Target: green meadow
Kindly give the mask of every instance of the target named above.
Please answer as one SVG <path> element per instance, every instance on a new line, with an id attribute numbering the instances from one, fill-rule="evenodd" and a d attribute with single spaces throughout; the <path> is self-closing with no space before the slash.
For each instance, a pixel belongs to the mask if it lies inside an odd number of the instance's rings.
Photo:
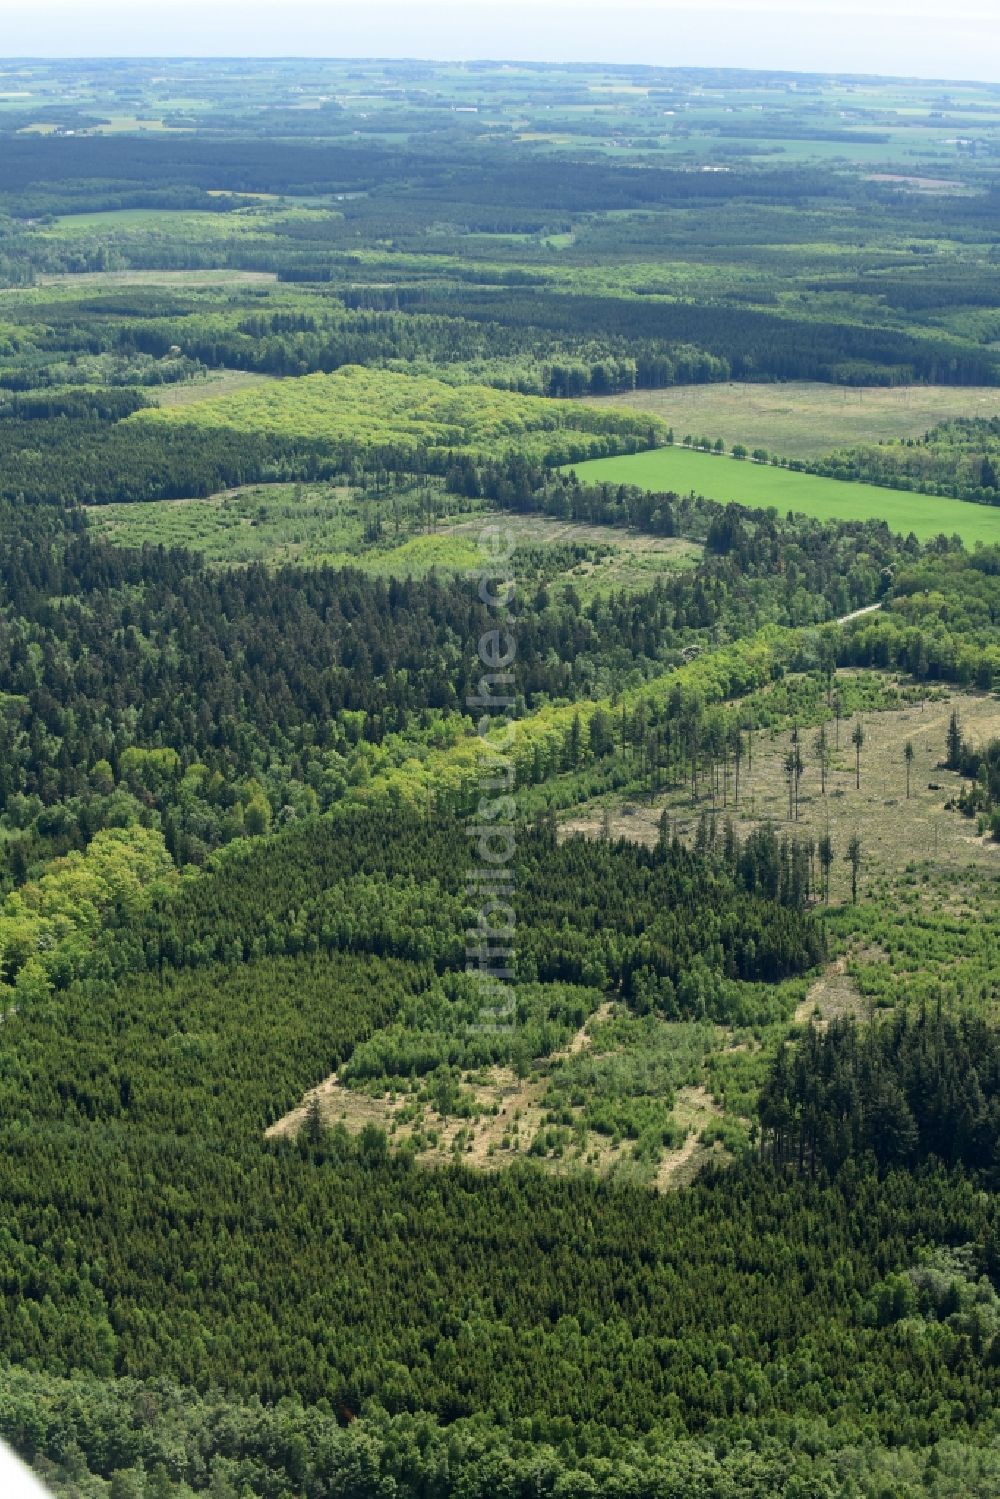
<path id="1" fill-rule="evenodd" d="M 673 446 L 621 457 L 600 459 L 573 465 L 583 482 L 632 484 L 642 488 L 685 493 L 692 491 L 708 498 L 785 512 L 794 511 L 822 520 L 862 520 L 874 517 L 884 519 L 893 531 L 926 539 L 940 534 L 959 535 L 966 545 L 1000 543 L 1000 508 L 826 478 Z"/>

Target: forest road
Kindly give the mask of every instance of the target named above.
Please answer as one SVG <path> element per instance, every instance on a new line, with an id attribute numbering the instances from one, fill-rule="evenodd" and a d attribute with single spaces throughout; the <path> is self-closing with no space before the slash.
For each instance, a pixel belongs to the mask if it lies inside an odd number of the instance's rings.
<path id="1" fill-rule="evenodd" d="M 843 625 L 861 617 L 881 609 L 882 605 L 880 602 L 860 608 L 839 618 L 834 622 L 838 625 Z"/>

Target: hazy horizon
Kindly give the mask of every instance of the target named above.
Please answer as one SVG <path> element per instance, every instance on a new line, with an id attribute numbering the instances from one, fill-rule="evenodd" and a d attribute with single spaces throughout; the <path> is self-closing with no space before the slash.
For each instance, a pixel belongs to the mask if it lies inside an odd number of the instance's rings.
<path id="1" fill-rule="evenodd" d="M 167 13 L 141 12 L 123 0 L 100 0 L 84 5 L 64 0 L 39 0 L 33 7 L 4 18 L 3 58 L 7 63 L 42 58 L 284 58 L 595 63 L 857 74 L 1000 83 L 1000 16 L 979 0 L 957 4 L 946 16 L 925 0 L 772 0 L 762 9 L 748 0 L 625 0 L 610 19 L 607 6 L 565 0 L 487 0 L 473 7 L 450 0 L 418 9 L 397 0 L 377 0 L 363 11 L 333 11 L 318 0 L 291 0 L 281 7 L 240 5 L 239 0 L 178 0 Z"/>

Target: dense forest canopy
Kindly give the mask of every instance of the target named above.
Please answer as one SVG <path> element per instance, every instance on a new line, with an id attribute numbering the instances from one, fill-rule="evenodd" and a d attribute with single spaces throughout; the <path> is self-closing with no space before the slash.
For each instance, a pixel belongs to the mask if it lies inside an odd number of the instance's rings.
<path id="1" fill-rule="evenodd" d="M 18 63 L 0 96 L 0 1432 L 65 1499 L 661 1499 L 987 1498 L 1000 1488 L 999 1016 L 1000 562 L 995 546 L 964 549 L 956 514 L 999 502 L 1000 306 L 996 286 L 1000 91 L 992 85 L 644 67 L 188 59 Z M 759 474 L 760 499 L 586 479 L 576 467 L 593 457 L 657 462 L 684 449 L 727 474 Z M 803 389 L 835 439 L 792 453 L 732 436 L 750 389 L 771 391 L 793 436 Z M 833 479 L 824 520 L 775 503 L 770 476 Z M 882 491 L 930 496 L 934 528 L 887 522 Z M 510 1006 L 483 1009 L 492 943 Z M 860 480 L 874 488 L 859 521 L 836 505 Z"/>

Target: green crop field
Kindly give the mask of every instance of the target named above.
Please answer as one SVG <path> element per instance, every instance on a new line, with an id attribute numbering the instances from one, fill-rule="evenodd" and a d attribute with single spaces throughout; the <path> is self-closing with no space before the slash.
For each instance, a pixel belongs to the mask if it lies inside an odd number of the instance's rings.
<path id="1" fill-rule="evenodd" d="M 574 466 L 582 481 L 632 484 L 647 489 L 699 494 L 720 501 L 801 513 L 822 520 L 883 518 L 893 531 L 926 539 L 940 534 L 960 536 L 966 545 L 1000 543 L 1000 508 L 980 505 L 791 472 L 784 469 L 676 447 L 669 447 L 623 457 L 595 460 Z"/>

